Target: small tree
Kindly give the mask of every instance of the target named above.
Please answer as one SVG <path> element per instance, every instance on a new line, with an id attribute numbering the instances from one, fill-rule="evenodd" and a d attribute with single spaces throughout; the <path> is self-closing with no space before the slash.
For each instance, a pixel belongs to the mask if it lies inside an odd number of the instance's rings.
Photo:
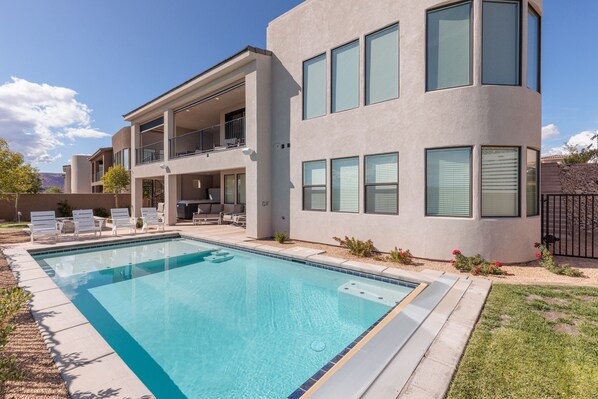
<path id="1" fill-rule="evenodd" d="M 61 193 L 64 191 L 58 186 L 54 185 L 45 190 L 45 193 L 51 193 L 58 194 L 56 193 Z"/>
<path id="2" fill-rule="evenodd" d="M 118 194 L 126 190 L 130 183 L 130 176 L 128 171 L 121 165 L 115 165 L 117 166 L 110 167 L 106 173 L 102 176 L 102 180 L 105 192 L 111 193 L 115 193 L 115 200 L 116 208 L 118 208 Z"/>
<path id="3" fill-rule="evenodd" d="M 580 149 L 577 145 L 566 144 L 565 147 L 566 151 L 569 153 L 564 159 L 564 164 L 574 164 L 587 163 L 598 158 L 598 150 L 594 149 L 591 149 L 591 146 L 586 147 Z"/>
<path id="4" fill-rule="evenodd" d="M 20 153 L 11 151 L 6 140 L 0 137 L 0 197 L 4 198 L 14 196 L 15 218 L 18 216 L 18 203 L 19 195 L 25 193 L 36 194 L 40 192 L 42 188 L 42 180 L 40 179 L 38 170 L 29 164 L 24 162 L 24 157 Z"/>

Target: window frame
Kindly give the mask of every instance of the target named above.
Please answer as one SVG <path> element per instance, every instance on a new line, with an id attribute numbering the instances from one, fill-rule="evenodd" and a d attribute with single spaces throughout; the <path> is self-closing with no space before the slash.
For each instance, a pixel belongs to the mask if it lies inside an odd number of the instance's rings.
<path id="1" fill-rule="evenodd" d="M 327 202 L 326 200 L 328 192 L 327 187 L 327 180 L 324 185 L 305 185 L 305 169 L 304 165 L 307 163 L 318 162 L 324 162 L 325 169 L 328 169 L 328 163 L 326 159 L 318 159 L 316 160 L 304 161 L 301 163 L 302 183 L 302 211 L 325 212 L 327 212 Z M 324 199 L 325 197 L 324 205 L 324 209 L 305 209 L 305 188 L 312 188 L 314 187 L 324 187 Z M 328 177 L 327 170 L 325 170 L 326 180 Z"/>
<path id="2" fill-rule="evenodd" d="M 306 109 L 305 86 L 305 63 L 320 57 L 324 56 L 326 66 L 325 67 L 327 71 L 328 67 L 328 51 L 323 52 L 318 54 L 314 56 L 304 60 L 302 63 L 302 84 L 301 88 L 302 100 L 302 120 L 309 120 L 319 118 L 328 115 L 328 109 L 325 110 L 324 114 L 308 118 L 306 116 Z M 328 86 L 329 82 L 326 82 L 325 87 L 326 85 L 326 92 L 325 96 L 328 97 Z M 327 98 L 325 98 L 326 108 L 328 103 Z M 325 73 L 326 80 L 328 78 L 327 73 Z"/>
<path id="3" fill-rule="evenodd" d="M 523 9 L 521 0 L 482 0 L 482 16 L 480 24 L 481 24 L 481 45 L 482 49 L 481 56 L 481 69 L 480 73 L 482 86 L 498 86 L 521 87 L 523 82 L 522 70 L 523 66 L 523 19 L 522 17 Z M 518 72 L 518 84 L 490 83 L 484 83 L 484 65 L 483 67 L 484 59 L 484 28 L 483 24 L 484 16 L 484 3 L 518 3 L 519 5 L 518 43 L 518 55 L 519 59 Z"/>
<path id="4" fill-rule="evenodd" d="M 359 192 L 361 179 L 360 172 L 359 164 L 360 160 L 360 155 L 355 156 L 349 156 L 333 158 L 330 159 L 330 182 L 331 186 L 330 195 L 330 211 L 335 213 L 348 214 L 360 214 L 360 196 Z M 357 211 L 354 212 L 334 210 L 333 202 L 334 200 L 334 190 L 333 167 L 333 161 L 338 160 L 342 160 L 344 159 L 357 159 L 358 164 L 357 167 Z"/>
<path id="5" fill-rule="evenodd" d="M 363 84 L 364 96 L 363 94 L 364 106 L 369 106 L 383 103 L 399 99 L 401 96 L 401 67 L 400 63 L 401 57 L 401 34 L 400 21 L 397 21 L 384 27 L 371 32 L 364 35 L 363 54 L 364 54 L 363 65 L 364 80 Z M 368 37 L 377 34 L 394 27 L 397 26 L 397 33 L 399 37 L 397 53 L 398 59 L 398 68 L 397 72 L 398 76 L 398 86 L 397 97 L 391 98 L 376 102 L 368 102 L 368 73 L 367 62 L 368 50 L 367 41 Z"/>
<path id="6" fill-rule="evenodd" d="M 363 166 L 363 173 L 364 177 L 363 182 L 364 214 L 384 215 L 399 215 L 399 177 L 400 169 L 399 165 L 400 161 L 400 155 L 398 151 L 393 152 L 370 154 L 364 155 Z M 396 154 L 397 158 L 397 179 L 396 183 L 367 183 L 367 158 L 371 157 L 389 155 L 393 155 Z M 367 212 L 367 188 L 370 186 L 392 186 L 396 186 L 397 193 L 397 209 L 396 213 L 378 212 Z"/>
<path id="7" fill-rule="evenodd" d="M 223 177 L 223 189 L 224 193 L 223 198 L 223 204 L 235 204 L 236 198 L 236 175 L 237 174 L 234 173 L 230 174 L 224 174 Z M 226 199 L 226 179 L 228 176 L 232 176 L 233 182 L 233 202 L 227 202 Z"/>
<path id="8" fill-rule="evenodd" d="M 540 216 L 541 194 L 540 190 L 541 186 L 540 182 L 541 166 L 541 152 L 539 149 L 532 147 L 526 147 L 526 183 L 525 181 L 526 187 L 526 217 L 535 217 Z M 528 214 L 527 203 L 527 153 L 529 150 L 536 151 L 536 169 L 537 167 L 536 174 L 537 172 L 536 180 L 537 178 L 536 187 L 536 213 L 532 214 Z"/>
<path id="9" fill-rule="evenodd" d="M 525 86 L 530 90 L 537 92 L 540 94 L 542 93 L 542 35 L 542 16 L 532 5 L 528 3 L 528 11 L 526 17 L 530 14 L 535 15 L 538 19 L 538 38 L 537 71 L 537 89 L 529 88 L 527 78 L 527 72 L 526 75 L 526 82 Z M 526 32 L 529 38 L 529 23 L 527 26 L 527 32 Z M 526 65 L 529 66 L 529 59 L 526 59 Z M 526 54 L 526 58 L 527 56 L 530 54 Z"/>
<path id="10" fill-rule="evenodd" d="M 521 146 L 513 145 L 481 145 L 480 148 L 480 162 L 479 167 L 480 175 L 479 179 L 480 189 L 480 219 L 490 219 L 521 218 L 521 207 L 522 192 L 521 188 L 522 182 L 521 176 L 522 172 L 522 156 Z M 518 191 L 517 200 L 518 208 L 516 216 L 483 216 L 483 189 L 482 185 L 483 179 L 482 165 L 483 161 L 483 148 L 518 148 L 518 174 L 517 172 L 518 180 Z"/>
<path id="11" fill-rule="evenodd" d="M 473 184 L 473 154 L 475 147 L 472 145 L 458 146 L 437 147 L 425 148 L 424 151 L 425 155 L 424 160 L 425 189 L 424 200 L 425 217 L 441 217 L 448 218 L 469 219 L 473 219 L 473 193 L 474 189 Z M 428 162 L 427 164 L 429 150 L 437 150 L 460 149 L 464 149 L 466 148 L 470 150 L 469 157 L 470 166 L 469 181 L 470 192 L 469 195 L 469 216 L 437 215 L 432 215 L 428 213 L 427 198 L 428 200 Z"/>
<path id="12" fill-rule="evenodd" d="M 361 104 L 361 61 L 362 63 L 361 56 L 361 41 L 359 37 L 355 39 L 335 47 L 330 50 L 330 72 L 329 76 L 330 82 L 330 92 L 329 105 L 330 114 L 335 114 L 360 108 Z M 334 80 L 334 55 L 333 55 L 335 51 L 355 43 L 357 43 L 358 51 L 358 66 L 357 87 L 358 91 L 357 98 L 357 106 L 337 111 L 334 110 L 334 91 L 335 87 Z"/>
<path id="13" fill-rule="evenodd" d="M 473 63 L 474 51 L 474 7 L 475 5 L 473 0 L 465 0 L 430 8 L 425 10 L 426 15 L 425 18 L 425 65 L 425 92 L 435 92 L 443 90 L 474 86 L 474 67 Z M 430 13 L 459 6 L 465 4 L 470 4 L 470 16 L 469 59 L 469 77 L 470 83 L 465 85 L 453 86 L 444 88 L 430 89 L 428 85 L 428 75 L 429 69 L 428 48 L 429 37 L 428 22 L 428 15 Z"/>

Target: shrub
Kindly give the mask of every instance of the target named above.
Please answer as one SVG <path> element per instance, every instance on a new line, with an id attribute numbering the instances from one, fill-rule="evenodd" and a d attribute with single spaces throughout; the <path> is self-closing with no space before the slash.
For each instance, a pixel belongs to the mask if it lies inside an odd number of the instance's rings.
<path id="1" fill-rule="evenodd" d="M 353 237 L 349 238 L 348 236 L 345 236 L 344 239 L 337 237 L 332 237 L 335 241 L 339 242 L 340 246 L 348 249 L 351 254 L 356 256 L 363 257 L 371 257 L 376 250 L 372 241 L 372 240 L 363 241 L 356 239 Z"/>
<path id="2" fill-rule="evenodd" d="M 274 237 L 275 241 L 282 244 L 283 243 L 289 239 L 288 235 L 285 233 L 276 231 Z"/>
<path id="3" fill-rule="evenodd" d="M 586 277 L 580 270 L 573 268 L 567 264 L 559 264 L 555 261 L 553 256 L 544 243 L 535 243 L 534 247 L 538 249 L 536 256 L 539 260 L 539 264 L 546 269 L 551 272 L 558 275 L 563 275 L 571 277 Z"/>
<path id="4" fill-rule="evenodd" d="M 14 355 L 10 356 L 5 356 L 4 354 L 9 335 L 15 330 L 16 326 L 12 321 L 30 297 L 30 294 L 17 287 L 13 287 L 6 289 L 0 289 L 0 383 L 13 379 L 18 379 L 22 376 L 16 366 L 16 359 Z"/>
<path id="5" fill-rule="evenodd" d="M 72 211 L 73 209 L 66 199 L 63 201 L 61 201 L 57 203 L 58 207 L 58 213 L 59 213 L 61 217 L 72 217 Z"/>
<path id="6" fill-rule="evenodd" d="M 109 213 L 105 208 L 99 207 L 101 208 L 94 208 L 93 210 L 93 214 L 98 217 L 107 218 L 111 215 Z"/>
<path id="7" fill-rule="evenodd" d="M 412 264 L 413 262 L 413 258 L 414 258 L 409 249 L 403 251 L 400 247 L 398 250 L 395 246 L 394 250 L 391 250 L 390 253 L 389 259 L 393 262 L 395 262 L 403 264 Z"/>
<path id="8" fill-rule="evenodd" d="M 143 226 L 143 220 L 141 218 L 137 218 L 136 221 L 136 228 L 142 228 Z"/>
<path id="9" fill-rule="evenodd" d="M 502 269 L 502 265 L 499 261 L 491 262 L 486 261 L 480 254 L 469 257 L 464 256 L 459 250 L 453 250 L 454 259 L 449 262 L 458 270 L 471 273 L 474 275 L 507 275 L 506 271 Z"/>

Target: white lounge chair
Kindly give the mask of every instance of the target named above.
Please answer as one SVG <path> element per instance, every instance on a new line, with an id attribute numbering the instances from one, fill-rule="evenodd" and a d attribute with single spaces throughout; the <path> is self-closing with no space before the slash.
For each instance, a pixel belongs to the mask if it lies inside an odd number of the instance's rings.
<path id="1" fill-rule="evenodd" d="M 165 203 L 161 202 L 157 204 L 157 216 L 160 218 L 164 219 L 165 215 L 164 211 Z"/>
<path id="2" fill-rule="evenodd" d="M 102 234 L 102 229 L 104 220 L 96 220 L 91 209 L 85 210 L 73 210 L 73 221 L 75 226 L 74 237 L 78 240 L 80 233 L 91 232 L 96 236 L 99 231 L 100 238 Z"/>
<path id="3" fill-rule="evenodd" d="M 156 208 L 141 208 L 142 219 L 143 221 L 142 233 L 148 231 L 149 228 L 154 227 L 158 230 L 160 229 L 164 232 L 164 221 L 163 217 L 159 217 Z"/>
<path id="4" fill-rule="evenodd" d="M 61 234 L 62 224 L 56 220 L 55 211 L 37 211 L 35 212 L 31 212 L 31 223 L 27 225 L 30 227 L 31 239 L 32 244 L 35 236 L 53 236 L 57 239 Z"/>
<path id="5" fill-rule="evenodd" d="M 111 208 L 112 228 L 112 235 L 117 235 L 117 228 L 127 227 L 129 228 L 129 232 L 133 231 L 134 235 L 136 232 L 136 222 L 135 218 L 130 217 L 128 208 Z"/>

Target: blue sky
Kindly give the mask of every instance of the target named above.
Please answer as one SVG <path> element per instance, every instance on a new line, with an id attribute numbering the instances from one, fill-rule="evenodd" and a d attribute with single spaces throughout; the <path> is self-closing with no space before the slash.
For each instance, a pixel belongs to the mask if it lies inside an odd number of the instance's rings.
<path id="1" fill-rule="evenodd" d="M 3 2 L 0 14 L 0 136 L 7 137 L 12 147 L 25 153 L 43 172 L 58 172 L 73 153 L 93 153 L 97 148 L 110 145 L 110 136 L 124 125 L 123 114 L 234 53 L 249 44 L 265 48 L 266 26 L 270 20 L 298 4 L 301 0 L 200 2 L 189 0 L 162 1 L 120 0 L 88 1 L 64 0 L 42 1 L 20 0 Z M 598 32 L 595 27 L 598 5 L 595 0 L 545 0 L 543 26 L 543 121 L 546 151 L 559 147 L 572 136 L 584 142 L 580 133 L 598 131 L 598 78 L 595 71 L 598 60 Z"/>

